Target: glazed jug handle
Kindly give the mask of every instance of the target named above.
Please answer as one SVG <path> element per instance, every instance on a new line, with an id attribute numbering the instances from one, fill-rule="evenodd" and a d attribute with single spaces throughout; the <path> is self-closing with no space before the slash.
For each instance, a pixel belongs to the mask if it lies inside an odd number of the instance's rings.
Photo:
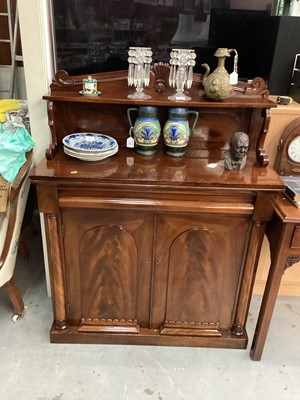
<path id="1" fill-rule="evenodd" d="M 138 109 L 136 108 L 130 108 L 128 109 L 127 110 L 127 116 L 130 126 L 130 127 L 134 127 L 133 126 L 130 114 L 132 110 L 133 111 L 138 111 Z"/>
<path id="2" fill-rule="evenodd" d="M 196 111 L 188 111 L 189 114 L 194 114 L 194 121 L 192 127 L 190 131 L 191 131 L 192 134 L 196 126 L 197 120 L 198 122 L 199 113 Z"/>

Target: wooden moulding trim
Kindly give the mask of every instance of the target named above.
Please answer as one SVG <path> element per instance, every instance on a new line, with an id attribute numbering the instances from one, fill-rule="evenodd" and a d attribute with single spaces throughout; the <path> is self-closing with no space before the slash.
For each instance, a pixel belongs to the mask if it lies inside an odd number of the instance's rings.
<path id="1" fill-rule="evenodd" d="M 78 328 L 78 332 L 89 333 L 118 333 L 118 334 L 122 333 L 126 334 L 130 333 L 134 333 L 138 334 L 139 332 L 139 326 L 133 327 L 135 326 L 116 326 L 110 325 L 112 326 L 90 325 L 82 325 Z"/>
<path id="2" fill-rule="evenodd" d="M 129 326 L 108 326 L 86 325 L 82 325 L 78 328 L 78 332 L 87 333 L 115 333 L 127 333 L 125 334 L 132 333 L 139 333 L 139 327 Z"/>
<path id="3" fill-rule="evenodd" d="M 240 82 L 236 85 L 235 84 L 233 92 L 237 93 L 247 98 L 255 97 L 256 99 L 267 100 L 269 96 L 269 92 L 265 80 L 260 77 L 255 77 L 250 83 Z M 55 75 L 50 86 L 51 92 L 64 91 L 78 91 L 81 89 L 83 80 L 87 75 L 69 76 L 67 72 L 63 70 L 58 70 Z M 151 84 L 155 92 L 160 93 L 170 89 L 168 82 L 170 67 L 168 63 L 158 62 L 160 63 L 154 63 L 151 67 Z M 128 71 L 126 70 L 122 70 L 118 71 L 111 71 L 94 73 L 93 76 L 99 82 L 110 82 L 123 80 L 127 81 Z M 199 86 L 199 88 L 203 88 L 202 81 L 203 75 L 195 73 L 193 75 L 193 81 L 195 85 Z M 45 99 L 48 96 L 44 96 Z"/>
<path id="4" fill-rule="evenodd" d="M 82 208 L 106 208 L 117 209 L 126 207 L 132 209 L 147 210 L 151 207 L 157 211 L 174 211 L 178 210 L 188 212 L 219 213 L 239 215 L 253 215 L 254 205 L 249 203 L 235 203 L 231 205 L 227 203 L 218 203 L 194 201 L 159 200 L 143 199 L 117 198 L 107 198 L 103 199 L 99 198 L 86 198 L 66 197 L 59 199 L 59 206 L 63 208 L 71 207 Z"/>
<path id="5" fill-rule="evenodd" d="M 270 94 L 265 81 L 264 79 L 260 77 L 255 77 L 250 83 L 238 82 L 238 84 L 234 87 L 234 91 L 241 92 L 246 95 L 253 95 L 260 96 L 264 99 L 268 98 Z"/>
<path id="6" fill-rule="evenodd" d="M 136 319 L 135 320 L 115 319 L 100 319 L 96 318 L 94 319 L 90 319 L 82 318 L 81 323 L 78 329 L 79 332 L 112 333 L 139 333 L 140 329 Z"/>
<path id="7" fill-rule="evenodd" d="M 205 336 L 222 336 L 220 329 L 219 323 L 192 322 L 182 321 L 165 321 L 160 333 L 164 335 L 172 335 Z"/>
<path id="8" fill-rule="evenodd" d="M 68 89 L 77 86 L 78 88 L 82 87 L 82 78 L 81 80 L 74 78 L 76 77 L 69 76 L 67 72 L 63 70 L 58 70 L 60 71 L 57 71 L 54 77 L 50 86 L 50 88 L 52 91 L 64 89 Z"/>
<path id="9" fill-rule="evenodd" d="M 222 336 L 221 332 L 215 329 L 206 329 L 202 328 L 198 329 L 180 328 L 164 328 L 159 332 L 163 335 L 167 335 L 186 336 L 211 336 L 220 337 Z"/>
<path id="10" fill-rule="evenodd" d="M 100 325 L 98 324 L 105 325 L 114 325 L 125 326 L 123 325 L 130 326 L 136 326 L 137 324 L 137 319 L 114 319 L 96 318 L 81 318 L 81 324 L 90 325 Z"/>
<path id="11" fill-rule="evenodd" d="M 257 144 L 256 156 L 258 164 L 262 167 L 264 167 L 268 166 L 269 162 L 269 156 L 268 156 L 263 148 L 267 134 L 269 130 L 270 123 L 271 117 L 271 113 L 270 109 L 263 109 L 262 111 L 262 115 L 264 119 L 263 125 L 260 134 L 259 140 Z"/>
<path id="12" fill-rule="evenodd" d="M 53 159 L 54 156 L 57 151 L 57 135 L 55 126 L 54 121 L 54 106 L 53 101 L 48 101 L 47 106 L 48 120 L 48 124 L 51 132 L 52 142 L 46 150 L 45 153 L 45 157 L 50 160 Z"/>
<path id="13" fill-rule="evenodd" d="M 172 328 L 177 327 L 195 329 L 200 329 L 198 328 L 205 329 L 215 329 L 219 330 L 220 326 L 219 322 L 208 322 L 188 321 L 172 321 L 166 320 L 164 323 L 164 327 L 167 327 Z"/>
<path id="14" fill-rule="evenodd" d="M 51 91 L 63 91 L 67 90 L 67 91 L 76 89 L 76 91 L 82 88 L 83 78 L 87 76 L 83 75 L 75 76 L 69 76 L 67 72 L 63 70 L 58 70 L 55 75 L 50 86 Z M 107 82 L 119 80 L 127 80 L 128 73 L 126 69 L 121 71 L 112 71 L 93 74 L 97 80 L 98 74 L 102 75 L 101 76 L 100 82 Z"/>
<path id="15" fill-rule="evenodd" d="M 95 332 L 78 332 L 78 326 L 70 326 L 68 330 L 62 331 L 55 328 L 53 324 L 50 334 L 51 343 L 72 343 L 107 344 L 123 344 L 146 345 L 174 346 L 197 347 L 229 348 L 236 349 L 244 349 L 247 347 L 248 339 L 247 334 L 240 336 L 233 335 L 231 331 L 222 331 L 222 336 L 203 336 L 181 335 L 162 335 L 158 329 L 140 328 L 139 334 L 129 334 L 125 335 L 122 333 L 101 332 L 101 334 L 95 334 Z"/>

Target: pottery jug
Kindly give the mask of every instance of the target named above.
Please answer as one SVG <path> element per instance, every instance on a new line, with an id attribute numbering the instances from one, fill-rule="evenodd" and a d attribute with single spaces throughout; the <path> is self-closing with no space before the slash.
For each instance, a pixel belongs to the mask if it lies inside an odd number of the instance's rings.
<path id="1" fill-rule="evenodd" d="M 157 117 L 157 107 L 149 106 L 141 106 L 137 108 L 129 108 L 127 111 L 127 115 L 130 126 L 133 132 L 136 149 L 138 153 L 145 155 L 151 155 L 155 153 L 157 148 L 161 131 L 161 127 L 159 121 Z M 134 110 L 138 114 L 136 119 L 134 125 L 132 123 L 131 114 Z"/>
<path id="2" fill-rule="evenodd" d="M 230 77 L 228 73 L 225 68 L 225 63 L 226 57 L 230 57 L 230 53 L 236 50 L 232 49 L 222 48 L 218 48 L 214 54 L 218 59 L 218 63 L 217 67 L 214 72 L 210 74 L 210 68 L 208 64 L 202 64 L 206 71 L 203 77 L 203 84 L 205 93 L 207 97 L 216 100 L 223 100 L 227 98 L 232 93 L 233 87 L 230 83 Z"/>
<path id="3" fill-rule="evenodd" d="M 190 136 L 193 132 L 195 128 L 196 124 L 198 120 L 198 111 L 190 111 L 186 108 L 179 107 L 177 108 L 170 108 L 169 110 L 168 119 L 164 126 L 163 133 L 166 153 L 171 156 L 178 157 L 184 155 L 187 146 L 189 141 Z M 189 115 L 194 115 L 194 120 L 191 128 L 190 126 L 189 119 Z"/>

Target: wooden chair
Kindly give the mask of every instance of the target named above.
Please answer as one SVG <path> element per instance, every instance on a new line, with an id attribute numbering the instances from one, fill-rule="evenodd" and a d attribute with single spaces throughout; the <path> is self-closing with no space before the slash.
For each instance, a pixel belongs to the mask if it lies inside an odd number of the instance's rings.
<path id="1" fill-rule="evenodd" d="M 13 321 L 17 321 L 23 313 L 24 309 L 24 305 L 21 293 L 15 285 L 13 281 L 13 277 L 18 249 L 18 243 L 30 185 L 29 174 L 32 164 L 32 153 L 30 152 L 27 157 L 27 160 L 20 170 L 16 178 L 10 185 L 8 195 L 7 204 L 5 212 L 0 214 L 0 287 L 2 287 L 8 295 L 13 305 L 15 315 L 13 317 Z"/>

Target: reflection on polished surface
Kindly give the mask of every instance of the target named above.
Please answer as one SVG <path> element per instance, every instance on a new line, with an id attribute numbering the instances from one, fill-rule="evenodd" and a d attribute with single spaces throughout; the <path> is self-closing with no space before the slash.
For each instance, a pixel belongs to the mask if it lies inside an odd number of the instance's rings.
<path id="1" fill-rule="evenodd" d="M 271 50 L 277 36 L 271 37 L 269 33 L 273 25 L 272 0 L 251 1 L 237 0 L 217 0 L 210 1 L 190 0 L 186 1 L 172 0 L 129 0 L 125 1 L 111 0 L 52 0 L 54 15 L 54 25 L 57 59 L 57 69 L 63 69 L 74 75 L 116 70 L 128 70 L 127 53 L 130 46 L 143 46 L 152 48 L 154 61 L 168 62 L 171 48 L 194 48 L 199 61 L 194 68 L 195 72 L 202 72 L 201 65 L 204 61 L 214 66 L 213 54 L 218 47 L 230 46 L 239 49 L 240 60 L 239 73 L 241 79 L 245 80 L 260 76 L 266 79 L 270 71 Z M 256 62 L 264 57 L 264 62 Z"/>
<path id="2" fill-rule="evenodd" d="M 98 179 L 109 177 L 117 181 L 121 180 L 125 182 L 143 181 L 146 182 L 156 181 L 158 184 L 166 182 L 184 182 L 190 185 L 202 185 L 207 186 L 209 181 L 211 186 L 229 186 L 234 185 L 238 186 L 259 185 L 264 186 L 267 182 L 276 179 L 279 188 L 283 185 L 276 172 L 271 168 L 262 168 L 251 165 L 256 155 L 253 153 L 248 154 L 246 167 L 241 171 L 234 171 L 224 170 L 223 160 L 210 154 L 211 159 L 206 157 L 207 151 L 197 150 L 189 150 L 184 157 L 176 159 L 165 154 L 161 147 L 155 155 L 147 157 L 137 154 L 134 149 L 127 149 L 121 148 L 118 153 L 108 159 L 98 162 L 94 162 L 88 163 L 84 161 L 76 160 L 68 156 L 62 151 L 57 154 L 54 160 L 44 160 L 36 167 L 39 174 L 43 175 L 48 174 L 59 179 L 64 176 L 73 179 L 75 178 L 80 179 L 85 178 Z M 216 164 L 215 168 L 208 167 L 212 162 Z"/>

